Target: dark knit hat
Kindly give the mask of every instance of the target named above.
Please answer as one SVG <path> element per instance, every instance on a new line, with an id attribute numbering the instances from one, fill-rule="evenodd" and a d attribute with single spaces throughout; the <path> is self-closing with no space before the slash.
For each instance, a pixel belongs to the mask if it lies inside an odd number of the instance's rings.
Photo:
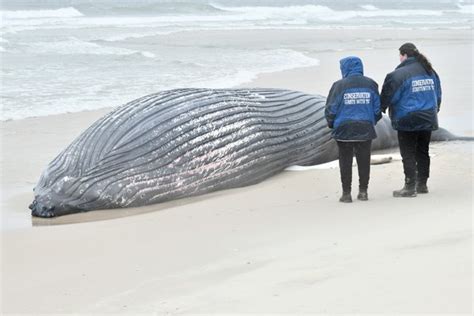
<path id="1" fill-rule="evenodd" d="M 404 43 L 399 49 L 401 55 L 405 55 L 405 54 L 410 57 L 415 56 L 419 54 L 419 52 L 415 45 L 412 43 Z"/>

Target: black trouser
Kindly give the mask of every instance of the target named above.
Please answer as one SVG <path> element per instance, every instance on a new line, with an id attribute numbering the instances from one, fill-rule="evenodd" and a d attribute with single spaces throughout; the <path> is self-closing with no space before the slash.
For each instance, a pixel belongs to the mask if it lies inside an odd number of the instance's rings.
<path id="1" fill-rule="evenodd" d="M 358 167 L 359 179 L 359 190 L 367 190 L 369 181 L 370 173 L 371 140 L 366 141 L 348 142 L 337 141 L 339 152 L 339 163 L 343 192 L 347 193 L 351 191 L 352 175 L 352 165 L 354 152 L 356 157 Z"/>
<path id="2" fill-rule="evenodd" d="M 429 177 L 430 167 L 429 145 L 431 137 L 431 131 L 414 131 L 410 132 L 406 131 L 398 131 L 398 136 L 400 151 L 402 159 L 405 177 L 407 182 L 413 183 L 417 180 L 421 182 L 426 182 Z"/>

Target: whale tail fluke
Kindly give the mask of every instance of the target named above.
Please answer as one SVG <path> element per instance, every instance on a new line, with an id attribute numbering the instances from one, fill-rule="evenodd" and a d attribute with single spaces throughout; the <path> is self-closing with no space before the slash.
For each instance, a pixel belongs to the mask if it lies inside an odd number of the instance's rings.
<path id="1" fill-rule="evenodd" d="M 458 136 L 455 138 L 450 140 L 468 141 L 474 141 L 474 137 L 466 136 Z"/>
<path id="2" fill-rule="evenodd" d="M 459 136 L 454 134 L 443 128 L 439 128 L 438 130 L 434 131 L 433 131 L 431 139 L 433 141 L 474 141 L 474 137 L 468 136 Z"/>

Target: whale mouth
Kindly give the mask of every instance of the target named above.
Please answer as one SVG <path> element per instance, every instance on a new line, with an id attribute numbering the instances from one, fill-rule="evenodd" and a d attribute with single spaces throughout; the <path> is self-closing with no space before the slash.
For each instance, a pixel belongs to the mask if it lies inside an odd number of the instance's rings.
<path id="1" fill-rule="evenodd" d="M 56 216 L 55 211 L 54 213 L 55 207 L 54 206 L 50 207 L 47 207 L 38 203 L 36 199 L 29 205 L 29 209 L 31 210 L 31 215 L 36 217 L 49 218 L 54 217 Z"/>

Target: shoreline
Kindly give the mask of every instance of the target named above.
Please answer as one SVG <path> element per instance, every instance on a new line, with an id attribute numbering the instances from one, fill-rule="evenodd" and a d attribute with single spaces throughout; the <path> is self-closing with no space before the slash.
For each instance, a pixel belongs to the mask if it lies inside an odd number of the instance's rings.
<path id="1" fill-rule="evenodd" d="M 397 50 L 397 44 L 410 39 L 406 33 L 407 29 L 393 28 L 378 30 L 364 29 L 362 35 L 355 34 L 349 29 L 337 29 L 268 29 L 230 30 L 182 31 L 171 34 L 164 34 L 160 36 L 165 41 L 175 40 L 197 44 L 201 35 L 205 40 L 202 45 L 216 41 L 227 41 L 231 46 L 244 44 L 251 35 L 260 39 L 265 48 L 278 38 L 283 46 L 293 45 L 292 49 L 319 60 L 319 65 L 298 67 L 290 69 L 256 73 L 254 79 L 233 86 L 230 88 L 261 87 L 271 87 L 293 89 L 305 92 L 326 95 L 332 82 L 340 79 L 338 60 L 349 55 L 357 55 L 363 59 L 367 77 L 372 77 L 381 87 L 385 74 L 391 71 L 398 65 Z M 474 28 L 457 30 L 445 29 L 409 29 L 411 37 L 418 38 L 421 47 L 426 48 L 427 55 L 433 62 L 436 70 L 438 61 L 443 61 L 446 51 L 438 54 L 437 49 L 452 50 L 468 50 L 462 55 L 472 54 L 473 46 L 471 38 Z M 115 106 L 71 112 L 4 120 L 0 120 L 0 124 L 28 119 L 38 119 L 55 116 L 95 112 L 101 115 L 123 104 L 116 104 Z M 287 81 L 286 77 L 310 76 L 321 72 L 325 74 L 324 78 L 318 77 L 311 86 L 300 79 L 293 83 Z M 308 48 L 304 42 L 313 38 L 318 39 L 322 44 Z M 472 123 L 467 132 L 474 136 Z M 349 44 L 341 44 L 340 37 L 345 38 Z M 474 117 L 474 113 L 470 107 L 466 107 L 470 112 L 470 116 Z M 381 60 L 384 56 L 393 56 L 389 59 Z M 472 62 L 468 66 L 472 71 Z M 462 68 L 457 70 L 469 71 Z M 458 102 L 460 98 L 453 100 Z M 256 46 L 251 43 L 250 47 Z"/>

